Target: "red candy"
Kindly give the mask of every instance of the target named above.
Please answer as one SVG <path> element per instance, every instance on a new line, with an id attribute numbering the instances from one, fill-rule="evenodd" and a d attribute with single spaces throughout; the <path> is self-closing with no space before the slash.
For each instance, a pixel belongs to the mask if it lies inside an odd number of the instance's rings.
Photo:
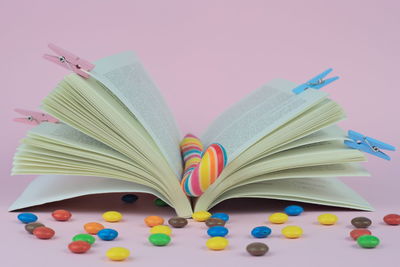
<path id="1" fill-rule="evenodd" d="M 75 242 L 71 242 L 68 246 L 69 250 L 74 253 L 84 253 L 88 251 L 91 247 L 91 246 L 88 242 L 82 241 L 73 241 Z"/>
<path id="2" fill-rule="evenodd" d="M 34 229 L 33 233 L 37 238 L 42 239 L 48 239 L 52 238 L 55 234 L 55 231 L 53 229 L 46 227 L 38 227 Z"/>
<path id="3" fill-rule="evenodd" d="M 67 221 L 71 218 L 72 214 L 69 211 L 65 210 L 55 210 L 54 212 L 53 210 L 52 216 L 55 220 L 60 221 Z"/>
<path id="4" fill-rule="evenodd" d="M 365 235 L 371 235 L 371 231 L 370 231 L 366 229 L 355 229 L 350 232 L 350 236 L 355 240 L 357 240 L 358 237 Z"/>
<path id="5" fill-rule="evenodd" d="M 383 218 L 384 222 L 390 225 L 399 225 L 400 223 L 400 215 L 396 214 L 389 214 L 387 215 Z"/>

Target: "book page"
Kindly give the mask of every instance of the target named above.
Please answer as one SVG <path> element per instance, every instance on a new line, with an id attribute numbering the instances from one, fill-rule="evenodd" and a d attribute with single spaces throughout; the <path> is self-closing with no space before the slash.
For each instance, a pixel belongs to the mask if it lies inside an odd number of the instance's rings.
<path id="1" fill-rule="evenodd" d="M 228 162 L 232 161 L 241 153 L 262 138 L 280 126 L 286 123 L 309 108 L 323 100 L 328 94 L 318 90 L 307 90 L 301 94 L 295 95 L 291 90 L 297 85 L 293 83 L 282 79 L 277 79 L 267 84 L 254 92 L 230 108 L 219 116 L 210 126 L 202 136 L 202 140 L 205 146 L 215 143 L 223 145 L 226 150 L 228 157 Z"/>

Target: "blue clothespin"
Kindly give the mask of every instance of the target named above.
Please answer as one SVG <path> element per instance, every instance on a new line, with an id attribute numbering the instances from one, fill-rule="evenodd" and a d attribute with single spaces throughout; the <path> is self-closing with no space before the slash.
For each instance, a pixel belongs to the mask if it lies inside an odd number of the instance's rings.
<path id="1" fill-rule="evenodd" d="M 352 140 L 345 140 L 344 142 L 348 147 L 360 150 L 364 152 L 369 153 L 378 157 L 388 160 L 391 158 L 380 150 L 382 149 L 391 151 L 395 151 L 395 147 L 372 138 L 365 136 L 364 135 L 351 130 L 348 131 L 348 137 Z"/>
<path id="2" fill-rule="evenodd" d="M 330 68 L 305 83 L 298 86 L 292 90 L 295 94 L 299 94 L 303 92 L 308 88 L 319 89 L 339 79 L 339 77 L 337 76 L 328 79 L 324 79 L 324 77 L 328 75 L 328 74 L 334 69 Z"/>

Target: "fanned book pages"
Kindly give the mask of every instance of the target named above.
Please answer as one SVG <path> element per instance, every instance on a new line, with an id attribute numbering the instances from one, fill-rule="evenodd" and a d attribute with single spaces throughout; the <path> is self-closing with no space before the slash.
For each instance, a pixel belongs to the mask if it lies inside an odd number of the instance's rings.
<path id="1" fill-rule="evenodd" d="M 291 91 L 297 85 L 284 79 L 273 80 L 228 109 L 213 122 L 199 139 L 191 135 L 181 136 L 174 119 L 159 91 L 133 53 L 125 52 L 96 61 L 88 80 L 74 73 L 66 76 L 43 101 L 42 110 L 59 119 L 59 123 L 44 122 L 30 130 L 19 146 L 14 158 L 13 174 L 39 174 L 9 209 L 13 210 L 84 195 L 113 192 L 145 192 L 157 196 L 174 208 L 179 216 L 190 217 L 194 211 L 207 210 L 224 200 L 234 198 L 266 198 L 296 201 L 364 210 L 373 210 L 365 200 L 339 180 L 338 176 L 368 176 L 367 172 L 358 163 L 366 160 L 363 153 L 344 145 L 345 133 L 334 124 L 346 117 L 341 107 L 320 90 L 308 90 L 296 95 Z M 202 162 L 215 165 L 199 167 Z"/>

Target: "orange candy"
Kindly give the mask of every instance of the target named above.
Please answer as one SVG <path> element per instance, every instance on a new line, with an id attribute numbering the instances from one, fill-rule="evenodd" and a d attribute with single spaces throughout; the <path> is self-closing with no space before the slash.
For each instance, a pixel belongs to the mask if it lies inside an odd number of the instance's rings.
<path id="1" fill-rule="evenodd" d="M 104 227 L 102 224 L 95 222 L 89 222 L 84 225 L 84 229 L 87 233 L 95 235 L 96 234 L 101 230 L 105 228 Z"/>
<path id="2" fill-rule="evenodd" d="M 159 225 L 162 225 L 164 223 L 164 219 L 162 217 L 158 216 L 149 216 L 145 218 L 144 222 L 145 222 L 147 226 L 151 227 Z"/>

